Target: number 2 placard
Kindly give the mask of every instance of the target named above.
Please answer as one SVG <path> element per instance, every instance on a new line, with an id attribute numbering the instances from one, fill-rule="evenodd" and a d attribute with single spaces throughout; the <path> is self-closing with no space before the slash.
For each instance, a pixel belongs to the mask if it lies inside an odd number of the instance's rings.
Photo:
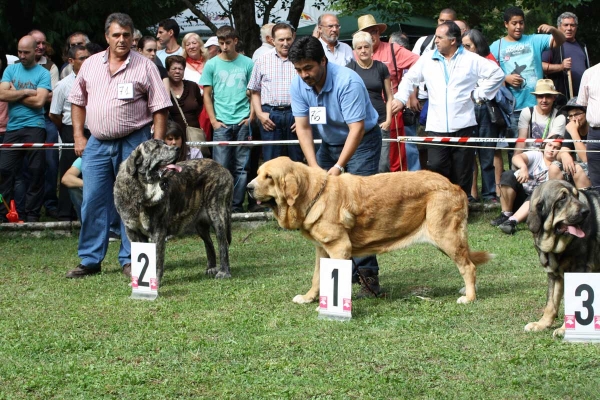
<path id="1" fill-rule="evenodd" d="M 156 244 L 152 243 L 147 243 L 131 242 L 131 279 L 132 293 L 131 298 L 138 299 L 154 300 L 158 295 L 158 286 L 156 274 Z"/>
<path id="2" fill-rule="evenodd" d="M 347 260 L 320 258 L 320 276 L 319 317 L 325 318 L 346 320 L 351 319 L 352 299 L 351 301 L 352 281 L 352 260 Z"/>
<path id="3" fill-rule="evenodd" d="M 600 274 L 596 273 L 565 273 L 565 285 L 564 289 L 565 311 L 565 341 L 584 341 L 589 342 L 596 341 L 600 341 Z"/>

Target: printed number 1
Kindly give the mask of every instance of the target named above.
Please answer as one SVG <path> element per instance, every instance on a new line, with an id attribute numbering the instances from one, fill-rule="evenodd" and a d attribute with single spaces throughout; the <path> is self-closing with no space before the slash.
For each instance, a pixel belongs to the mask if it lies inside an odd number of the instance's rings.
<path id="1" fill-rule="evenodd" d="M 138 262 L 140 262 L 144 259 L 144 265 L 140 274 L 138 281 L 138 285 L 144 287 L 149 287 L 151 283 L 147 282 L 144 282 L 143 280 L 149 264 L 149 260 L 148 256 L 144 253 L 140 253 L 138 257 Z"/>
<path id="2" fill-rule="evenodd" d="M 588 325 L 593 322 L 594 316 L 594 310 L 592 306 L 594 301 L 594 293 L 593 289 L 590 285 L 586 284 L 582 284 L 577 287 L 575 291 L 575 296 L 581 296 L 583 291 L 587 292 L 587 299 L 584 301 L 582 301 L 582 306 L 587 310 L 587 314 L 586 318 L 582 318 L 580 310 L 575 312 L 575 317 L 577 322 L 582 325 Z"/>
<path id="3" fill-rule="evenodd" d="M 338 278 L 339 272 L 337 268 L 332 269 L 333 289 L 333 306 L 336 307 L 338 306 L 338 283 L 339 279 Z"/>

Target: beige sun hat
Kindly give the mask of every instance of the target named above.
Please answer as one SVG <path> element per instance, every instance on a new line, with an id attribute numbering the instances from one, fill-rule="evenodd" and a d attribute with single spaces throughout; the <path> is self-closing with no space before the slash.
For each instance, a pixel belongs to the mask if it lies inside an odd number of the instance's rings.
<path id="1" fill-rule="evenodd" d="M 373 26 L 377 26 L 379 30 L 380 34 L 382 34 L 387 29 L 387 25 L 384 23 L 377 23 L 374 17 L 370 14 L 365 14 L 367 15 L 360 16 L 358 19 L 358 31 L 354 33 L 356 33 L 365 29 L 369 28 Z"/>
<path id="2" fill-rule="evenodd" d="M 530 93 L 534 95 L 549 94 L 560 95 L 561 93 L 557 91 L 552 80 L 548 79 L 539 79 L 536 84 L 535 91 L 534 91 Z"/>

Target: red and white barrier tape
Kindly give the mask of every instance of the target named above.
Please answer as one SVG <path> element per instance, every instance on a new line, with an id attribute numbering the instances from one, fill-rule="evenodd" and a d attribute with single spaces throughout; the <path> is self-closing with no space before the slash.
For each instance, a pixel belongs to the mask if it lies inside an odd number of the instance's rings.
<path id="1" fill-rule="evenodd" d="M 600 143 L 600 140 L 545 139 L 521 138 L 512 139 L 510 138 L 482 138 L 460 137 L 408 137 L 404 136 L 396 139 L 381 139 L 385 142 L 413 142 L 421 144 L 425 144 L 429 143 L 436 144 L 458 143 L 456 144 L 477 143 L 492 143 L 496 142 L 511 143 L 538 143 L 558 141 L 565 143 L 574 143 L 578 142 L 585 143 Z M 242 146 L 293 145 L 298 145 L 300 141 L 294 140 L 276 140 L 274 141 L 230 141 L 208 142 L 187 142 L 188 146 L 197 147 Z M 50 149 L 73 148 L 74 143 L 0 143 L 0 150 L 11 149 Z M 322 142 L 320 139 L 313 142 L 318 144 Z"/>

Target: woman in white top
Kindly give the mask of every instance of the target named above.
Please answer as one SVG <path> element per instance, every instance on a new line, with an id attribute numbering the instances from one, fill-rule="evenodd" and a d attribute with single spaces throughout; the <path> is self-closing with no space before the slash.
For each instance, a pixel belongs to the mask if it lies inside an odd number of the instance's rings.
<path id="1" fill-rule="evenodd" d="M 187 33 L 182 40 L 182 45 L 183 51 L 182 55 L 186 60 L 186 67 L 184 73 L 184 79 L 192 81 L 198 84 L 203 71 L 204 65 L 209 58 L 208 53 L 204 46 L 204 43 L 198 34 L 194 33 Z"/>

